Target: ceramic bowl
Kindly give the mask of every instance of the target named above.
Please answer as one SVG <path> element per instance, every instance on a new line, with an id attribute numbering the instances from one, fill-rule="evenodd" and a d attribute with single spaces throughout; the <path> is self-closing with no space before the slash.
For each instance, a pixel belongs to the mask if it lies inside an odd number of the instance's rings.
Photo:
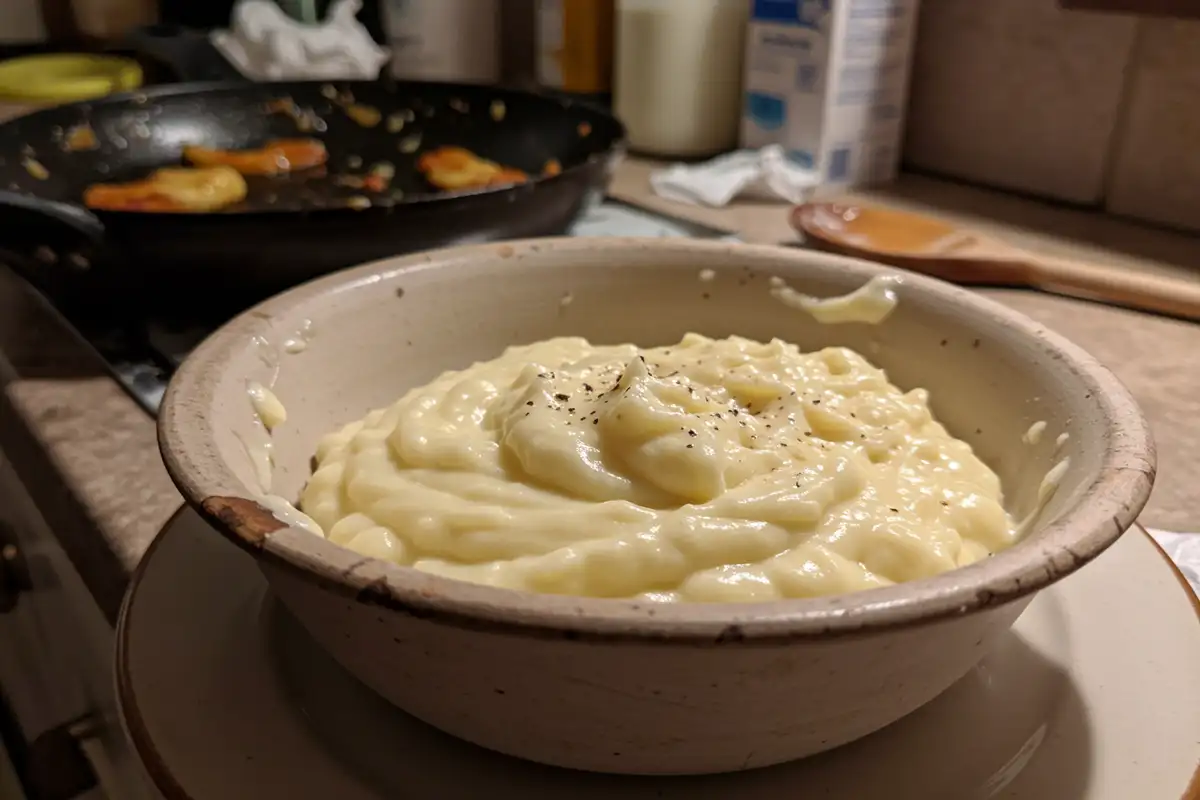
<path id="1" fill-rule="evenodd" d="M 769 277 L 778 276 L 810 295 L 842 294 L 891 269 L 863 261 L 793 249 L 695 241 L 574 238 L 458 248 L 384 261 L 338 273 L 275 297 L 231 321 L 197 348 L 174 376 L 160 411 L 160 441 L 167 468 L 186 498 L 219 532 L 254 557 L 282 602 L 347 670 L 407 712 L 455 736 L 504 753 L 554 765 L 608 772 L 682 774 L 738 770 L 795 759 L 862 737 L 917 709 L 962 677 L 1009 628 L 1036 592 L 1095 558 L 1131 525 L 1149 495 L 1155 466 L 1152 438 L 1135 403 L 1113 375 L 1078 347 L 997 303 L 937 280 L 904 273 L 897 309 L 880 325 L 823 325 L 769 296 Z M 782 337 L 811 350 L 833 344 L 853 347 L 887 370 L 893 383 L 930 390 L 934 413 L 998 472 L 1016 518 L 1033 508 L 1048 470 L 1069 458 L 1056 491 L 1028 537 L 1004 553 L 934 578 L 849 595 L 748 605 L 658 604 L 516 592 L 455 581 L 361 556 L 273 516 L 264 492 L 295 499 L 309 475 L 311 455 L 320 436 L 443 372 L 498 355 L 505 346 L 571 333 L 603 343 L 665 344 L 692 330 L 712 336 Z M 267 441 L 246 393 L 249 381 L 273 386 L 289 416 L 273 433 L 274 470 L 267 490 L 256 467 Z M 1025 435 L 1040 421 L 1041 437 Z"/>

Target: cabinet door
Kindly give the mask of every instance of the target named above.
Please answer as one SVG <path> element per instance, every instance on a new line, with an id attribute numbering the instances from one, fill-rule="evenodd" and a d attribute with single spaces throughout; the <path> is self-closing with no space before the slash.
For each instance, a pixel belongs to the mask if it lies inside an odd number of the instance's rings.
<path id="1" fill-rule="evenodd" d="M 79 761 L 79 768 L 89 774 L 96 788 L 79 798 L 106 797 L 110 800 L 143 800 L 149 796 L 138 765 L 125 740 L 117 717 L 112 675 L 113 631 L 10 465 L 0 455 L 0 534 L 19 550 L 25 587 L 7 613 L 0 614 L 0 684 L 25 742 L 53 776 L 56 747 Z"/>
<path id="2" fill-rule="evenodd" d="M 1134 14 L 1144 16 L 1164 16 L 1180 18 L 1200 18 L 1200 0 L 1060 0 L 1060 6 L 1067 9 L 1088 10 Z"/>

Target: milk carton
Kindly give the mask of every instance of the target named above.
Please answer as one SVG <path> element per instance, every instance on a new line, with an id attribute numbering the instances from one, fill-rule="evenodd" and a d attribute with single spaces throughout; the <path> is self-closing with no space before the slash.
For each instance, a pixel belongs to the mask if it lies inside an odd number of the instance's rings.
<path id="1" fill-rule="evenodd" d="M 752 15 L 748 27 L 741 146 L 755 148 L 779 143 L 798 163 L 818 169 L 823 185 L 852 185 L 881 182 L 894 178 L 898 167 L 911 56 L 919 0 L 752 0 Z"/>

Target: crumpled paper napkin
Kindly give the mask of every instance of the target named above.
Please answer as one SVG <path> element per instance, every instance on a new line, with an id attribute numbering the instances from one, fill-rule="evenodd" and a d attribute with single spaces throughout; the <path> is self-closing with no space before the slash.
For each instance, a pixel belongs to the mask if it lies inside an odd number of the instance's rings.
<path id="1" fill-rule="evenodd" d="M 675 164 L 653 173 L 650 178 L 652 190 L 664 198 L 687 204 L 723 207 L 739 195 L 781 199 L 793 204 L 803 203 L 820 182 L 817 172 L 790 159 L 780 145 L 771 145 L 758 150 L 739 150 L 699 164 Z"/>
<path id="2" fill-rule="evenodd" d="M 210 35 L 210 42 L 246 77 L 256 81 L 317 80 L 374 80 L 389 57 L 389 52 L 377 44 L 355 16 L 362 7 L 361 0 L 337 0 L 330 7 L 324 21 L 315 25 L 302 24 L 285 14 L 273 0 L 239 0 L 233 8 L 230 30 L 215 30 Z"/>
<path id="3" fill-rule="evenodd" d="M 1153 537 L 1168 554 L 1186 577 L 1195 592 L 1200 596 L 1200 533 L 1179 533 L 1148 529 Z"/>

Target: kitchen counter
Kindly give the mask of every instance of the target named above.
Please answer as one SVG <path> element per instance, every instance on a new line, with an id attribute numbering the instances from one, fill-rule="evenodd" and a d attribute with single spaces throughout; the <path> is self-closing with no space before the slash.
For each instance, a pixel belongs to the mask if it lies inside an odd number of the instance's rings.
<path id="1" fill-rule="evenodd" d="M 19 278 L 0 267 L 0 449 L 9 460 L 106 616 L 115 621 L 127 580 L 152 539 L 182 502 L 159 460 L 154 423 L 106 372 L 101 360 Z M 1200 326 L 1032 292 L 989 290 L 988 294 L 1072 338 L 1112 368 L 1132 390 L 1150 418 L 1159 443 L 1159 476 L 1156 491 L 1142 519 L 1150 527 L 1200 531 L 1200 378 L 1193 361 L 1200 348 Z M 894 187 L 858 196 L 900 207 L 927 210 L 1003 234 L 1033 249 L 1121 265 L 1133 270 L 1200 278 L 1188 265 L 1200 265 L 1200 238 L 1153 229 L 1099 215 L 914 176 L 904 176 Z M 786 205 L 743 201 L 721 210 L 684 207 L 650 196 L 646 180 L 651 164 L 632 159 L 617 174 L 613 193 L 622 199 L 738 233 L 752 242 L 795 242 L 786 220 Z"/>

